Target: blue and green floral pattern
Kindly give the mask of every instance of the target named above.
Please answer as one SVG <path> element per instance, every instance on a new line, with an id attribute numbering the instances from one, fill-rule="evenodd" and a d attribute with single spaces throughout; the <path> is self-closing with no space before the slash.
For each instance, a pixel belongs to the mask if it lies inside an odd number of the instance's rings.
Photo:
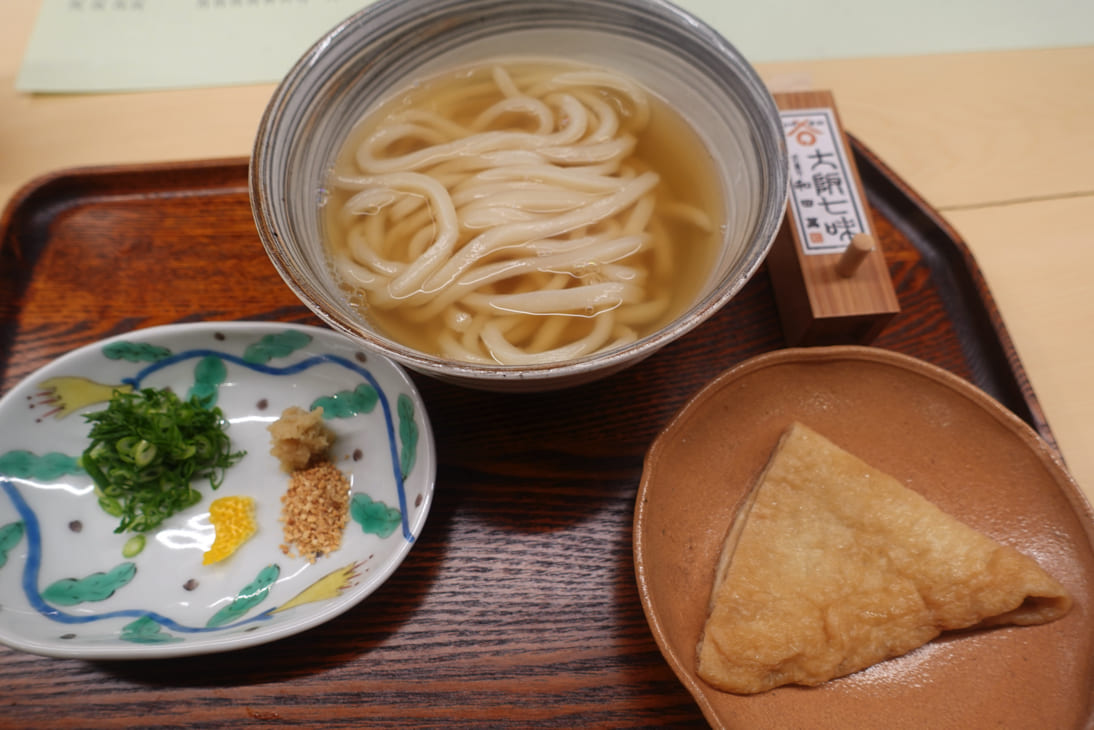
<path id="1" fill-rule="evenodd" d="M 268 323 L 209 323 L 147 329 L 83 348 L 40 370 L 0 401 L 0 641 L 22 649 L 58 656 L 128 657 L 194 654 L 264 642 L 299 631 L 346 609 L 370 594 L 398 566 L 423 526 L 432 495 L 435 466 L 431 431 L 413 382 L 394 364 L 325 329 Z M 111 520 L 98 509 L 90 478 L 81 470 L 78 458 L 87 443 L 84 414 L 103 408 L 114 391 L 164 387 L 214 400 L 225 414 L 233 447 L 248 451 L 215 494 L 202 484 L 203 501 L 146 535 L 113 535 Z M 322 408 L 336 439 L 330 458 L 351 478 L 351 507 L 342 547 L 311 564 L 281 549 L 280 498 L 289 482 L 269 452 L 267 427 L 287 407 Z M 249 494 L 259 507 L 259 533 L 222 564 L 201 566 L 201 554 L 212 539 L 207 504 L 224 494 Z"/>

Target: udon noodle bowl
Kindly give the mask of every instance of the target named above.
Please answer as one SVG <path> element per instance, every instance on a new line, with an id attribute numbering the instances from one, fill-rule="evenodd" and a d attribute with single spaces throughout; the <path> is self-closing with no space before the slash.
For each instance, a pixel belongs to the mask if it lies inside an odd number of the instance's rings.
<path id="1" fill-rule="evenodd" d="M 334 165 L 324 214 L 328 252 L 337 276 L 362 314 L 388 337 L 427 353 L 469 362 L 510 365 L 549 363 L 579 358 L 635 341 L 675 318 L 692 303 L 712 267 L 723 224 L 721 188 L 705 147 L 683 118 L 633 80 L 613 70 L 555 60 L 503 58 L 450 72 L 416 83 L 366 115 L 354 129 Z"/>

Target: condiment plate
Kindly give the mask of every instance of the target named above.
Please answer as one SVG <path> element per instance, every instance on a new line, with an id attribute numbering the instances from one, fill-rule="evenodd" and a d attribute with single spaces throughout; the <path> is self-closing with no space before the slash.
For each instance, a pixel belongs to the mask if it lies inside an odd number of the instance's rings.
<path id="1" fill-rule="evenodd" d="M 1081 727 L 1094 718 L 1094 531 L 1090 507 L 1054 451 L 1032 429 L 980 389 L 934 365 L 883 349 L 849 346 L 778 351 L 749 360 L 722 374 L 692 399 L 659 435 L 648 452 L 636 502 L 633 534 L 635 567 L 640 597 L 653 634 L 665 658 L 714 728 L 788 727 L 833 728 L 911 727 Z M 794 420 L 801 421 L 978 530 L 1033 557 L 1071 593 L 1075 602 L 1070 614 L 1052 624 L 955 633 L 941 637 L 908 654 L 814 688 L 787 686 L 749 697 L 716 691 L 696 676 L 696 648 L 705 621 L 716 562 L 739 503 L 766 462 L 781 433 Z"/>
<path id="2" fill-rule="evenodd" d="M 121 659 L 192 655 L 256 645 L 303 631 L 345 612 L 371 594 L 398 568 L 423 528 L 432 500 L 437 460 L 426 410 L 411 380 L 399 366 L 327 329 L 276 323 L 218 322 L 154 327 L 118 336 L 72 351 L 28 377 L 0 400 L 0 642 L 21 650 L 50 656 Z M 214 492 L 207 481 L 196 483 L 204 499 L 143 536 L 113 533 L 118 521 L 101 510 L 90 479 L 78 463 L 90 427 L 82 415 L 105 407 L 115 387 L 168 388 L 183 396 L 199 382 L 224 414 L 233 448 L 247 451 Z M 340 548 L 311 562 L 282 552 L 281 500 L 290 480 L 271 454 L 268 427 L 289 405 L 308 409 L 324 404 L 325 424 L 336 436 L 329 457 L 351 479 L 351 509 Z M 201 559 L 215 537 L 208 510 L 213 498 L 247 494 L 255 499 L 258 531 L 225 561 L 204 566 Z"/>

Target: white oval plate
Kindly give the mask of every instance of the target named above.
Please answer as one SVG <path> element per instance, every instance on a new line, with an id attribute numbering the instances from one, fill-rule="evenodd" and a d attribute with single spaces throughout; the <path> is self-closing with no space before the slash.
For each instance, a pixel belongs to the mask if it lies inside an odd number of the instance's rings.
<path id="1" fill-rule="evenodd" d="M 108 659 L 168 657 L 223 651 L 263 643 L 305 630 L 343 613 L 377 589 L 399 566 L 423 527 L 432 499 L 436 469 L 433 437 L 423 403 L 405 372 L 385 357 L 365 351 L 345 337 L 325 329 L 277 323 L 219 322 L 155 327 L 104 340 L 69 353 L 31 375 L 0 400 L 0 641 L 17 649 L 50 656 Z M 213 492 L 207 480 L 195 483 L 204 499 L 146 534 L 145 548 L 130 558 L 122 550 L 134 533 L 114 534 L 118 521 L 101 510 L 89 478 L 76 461 L 88 444 L 86 414 L 104 408 L 113 388 L 124 386 L 170 388 L 183 397 L 195 386 L 216 390 L 216 403 L 226 418 L 233 449 L 247 452 Z M 317 403 L 325 405 L 325 423 L 336 435 L 330 458 L 351 480 L 352 508 L 340 548 L 311 562 L 282 552 L 281 498 L 290 481 L 270 452 L 269 426 L 289 405 L 309 409 Z M 255 498 L 258 532 L 227 559 L 204 567 L 201 560 L 216 534 L 207 511 L 213 498 L 245 494 Z"/>

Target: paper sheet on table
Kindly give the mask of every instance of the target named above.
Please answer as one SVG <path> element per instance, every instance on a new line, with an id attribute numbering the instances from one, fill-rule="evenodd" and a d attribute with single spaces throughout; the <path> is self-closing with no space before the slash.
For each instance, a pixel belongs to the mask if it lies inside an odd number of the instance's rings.
<path id="1" fill-rule="evenodd" d="M 268 83 L 280 80 L 293 64 L 321 35 L 374 0 L 43 0 L 15 87 L 32 92 L 99 92 Z M 914 54 L 1094 44 L 1094 3 L 1071 0 L 996 3 L 988 12 L 980 0 L 920 0 L 915 3 L 880 3 L 875 0 L 841 0 L 837 3 L 796 0 L 739 3 L 722 0 L 676 0 L 678 4 L 714 26 L 752 62 Z"/>
<path id="2" fill-rule="evenodd" d="M 267 83 L 279 80 L 308 48 L 329 30 L 367 4 L 369 0 L 43 0 L 16 83 L 18 90 L 37 92 L 107 92 Z"/>

